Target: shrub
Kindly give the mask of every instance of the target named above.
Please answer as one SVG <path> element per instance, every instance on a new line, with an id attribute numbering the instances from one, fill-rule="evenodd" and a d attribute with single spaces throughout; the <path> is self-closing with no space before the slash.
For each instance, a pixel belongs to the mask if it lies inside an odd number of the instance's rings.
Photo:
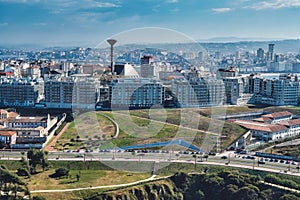
<path id="1" fill-rule="evenodd" d="M 65 168 L 61 167 L 63 168 L 60 168 L 56 169 L 54 174 L 48 175 L 52 178 L 56 178 L 64 176 L 68 176 L 69 172 L 69 169 Z"/>
<path id="2" fill-rule="evenodd" d="M 18 168 L 17 173 L 18 176 L 25 176 L 30 177 L 31 176 L 29 171 L 25 168 Z"/>

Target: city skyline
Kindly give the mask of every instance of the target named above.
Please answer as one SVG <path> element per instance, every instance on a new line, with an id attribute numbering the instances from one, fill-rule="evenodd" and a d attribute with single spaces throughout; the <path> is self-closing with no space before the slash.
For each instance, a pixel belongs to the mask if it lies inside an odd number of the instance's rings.
<path id="1" fill-rule="evenodd" d="M 0 0 L 0 10 L 1 14 L 0 23 L 0 32 L 2 36 L 0 42 L 2 45 L 11 44 L 15 45 L 22 44 L 58 45 L 62 46 L 75 45 L 87 45 L 94 46 L 106 39 L 121 32 L 133 29 L 147 27 L 160 27 L 166 29 L 171 29 L 182 33 L 196 40 L 215 38 L 238 37 L 238 38 L 275 39 L 295 39 L 299 38 L 300 28 L 297 24 L 297 20 L 300 16 L 300 0 L 268 0 L 262 1 L 236 0 L 232 1 L 226 0 L 222 1 L 170 0 L 161 1 L 153 0 L 133 1 L 115 0 L 111 1 L 85 0 L 75 2 L 68 0 L 56 0 L 52 1 L 40 0 Z"/>

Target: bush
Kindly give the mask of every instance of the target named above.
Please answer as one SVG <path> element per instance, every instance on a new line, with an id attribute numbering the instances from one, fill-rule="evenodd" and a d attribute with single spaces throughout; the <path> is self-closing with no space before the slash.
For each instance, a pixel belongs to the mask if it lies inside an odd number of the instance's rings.
<path id="1" fill-rule="evenodd" d="M 31 176 L 29 171 L 25 168 L 18 168 L 17 173 L 18 176 L 25 176 L 30 177 Z"/>
<path id="2" fill-rule="evenodd" d="M 41 196 L 35 196 L 31 199 L 34 200 L 46 200 L 46 198 Z"/>
<path id="3" fill-rule="evenodd" d="M 61 167 L 63 168 L 60 168 L 56 169 L 55 173 L 51 175 L 49 175 L 49 177 L 54 178 L 56 178 L 64 176 L 68 176 L 69 172 L 69 169 L 65 168 Z"/>
<path id="4" fill-rule="evenodd" d="M 5 166 L 7 165 L 2 165 L 1 164 L 0 169 L 7 170 L 9 169 Z"/>
<path id="5" fill-rule="evenodd" d="M 295 189 L 299 189 L 300 187 L 300 185 L 295 182 L 296 181 L 290 180 L 285 180 L 278 177 L 274 175 L 268 175 L 265 177 L 265 181 L 271 183 L 287 187 Z"/>

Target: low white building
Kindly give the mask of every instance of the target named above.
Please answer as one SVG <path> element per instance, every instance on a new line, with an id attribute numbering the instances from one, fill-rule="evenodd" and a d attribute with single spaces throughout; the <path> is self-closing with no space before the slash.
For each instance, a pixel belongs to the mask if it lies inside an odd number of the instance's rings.
<path id="1" fill-rule="evenodd" d="M 276 112 L 271 114 L 265 115 L 264 115 L 260 118 L 255 119 L 251 121 L 247 120 L 235 120 L 234 122 L 247 129 L 251 132 L 253 138 L 255 138 L 259 140 L 268 141 L 274 141 L 284 139 L 284 138 L 296 136 L 300 134 L 300 119 L 292 119 L 292 113 L 284 111 L 285 112 Z"/>

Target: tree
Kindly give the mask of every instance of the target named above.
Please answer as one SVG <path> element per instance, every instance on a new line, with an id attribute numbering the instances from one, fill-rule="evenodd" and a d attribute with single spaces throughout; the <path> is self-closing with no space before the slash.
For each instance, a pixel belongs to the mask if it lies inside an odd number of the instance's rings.
<path id="1" fill-rule="evenodd" d="M 205 194 L 200 190 L 199 190 L 196 192 L 195 199 L 200 200 L 204 200 L 205 198 Z"/>
<path id="2" fill-rule="evenodd" d="M 17 196 L 18 192 L 26 192 L 27 190 L 26 186 L 25 188 L 25 183 L 15 174 L 11 173 L 7 170 L 3 169 L 0 169 L 0 191 L 4 193 L 0 193 L 0 199 L 9 199 L 13 196 L 14 198 L 12 199 L 17 199 Z M 2 196 L 4 195 L 5 197 Z"/>
<path id="3" fill-rule="evenodd" d="M 209 156 L 207 154 L 202 157 L 205 158 L 207 162 Z"/>
<path id="4" fill-rule="evenodd" d="M 193 156 L 194 160 L 194 167 L 196 167 L 197 159 L 197 155 L 194 154 Z"/>
<path id="5" fill-rule="evenodd" d="M 24 168 L 28 170 L 29 171 L 30 171 L 30 167 L 29 162 L 25 157 L 22 157 L 20 163 L 21 161 L 22 168 Z"/>
<path id="6" fill-rule="evenodd" d="M 6 143 L 0 142 L 0 149 L 8 148 L 8 145 Z"/>
<path id="7" fill-rule="evenodd" d="M 78 181 L 79 183 L 80 178 L 80 174 L 76 174 L 77 183 Z"/>
<path id="8" fill-rule="evenodd" d="M 35 196 L 31 199 L 34 200 L 46 200 L 46 198 L 41 196 Z"/>
<path id="9" fill-rule="evenodd" d="M 18 176 L 27 176 L 29 179 L 31 175 L 29 171 L 27 170 L 29 169 L 23 168 L 18 168 L 17 173 Z"/>
<path id="10" fill-rule="evenodd" d="M 252 188 L 248 186 L 245 186 L 240 189 L 234 194 L 234 198 L 232 199 L 247 200 L 257 200 L 259 195 L 258 194 L 255 189 Z"/>
<path id="11" fill-rule="evenodd" d="M 44 171 L 47 166 L 49 166 L 49 165 L 46 154 L 44 151 L 34 150 L 36 149 L 32 149 L 27 152 L 27 158 L 29 159 L 29 163 L 32 168 L 31 169 L 31 173 L 36 173 L 36 169 L 37 165 L 41 165 Z"/>
<path id="12" fill-rule="evenodd" d="M 292 194 L 285 194 L 278 199 L 280 200 L 295 200 L 299 199 L 299 198 Z"/>

